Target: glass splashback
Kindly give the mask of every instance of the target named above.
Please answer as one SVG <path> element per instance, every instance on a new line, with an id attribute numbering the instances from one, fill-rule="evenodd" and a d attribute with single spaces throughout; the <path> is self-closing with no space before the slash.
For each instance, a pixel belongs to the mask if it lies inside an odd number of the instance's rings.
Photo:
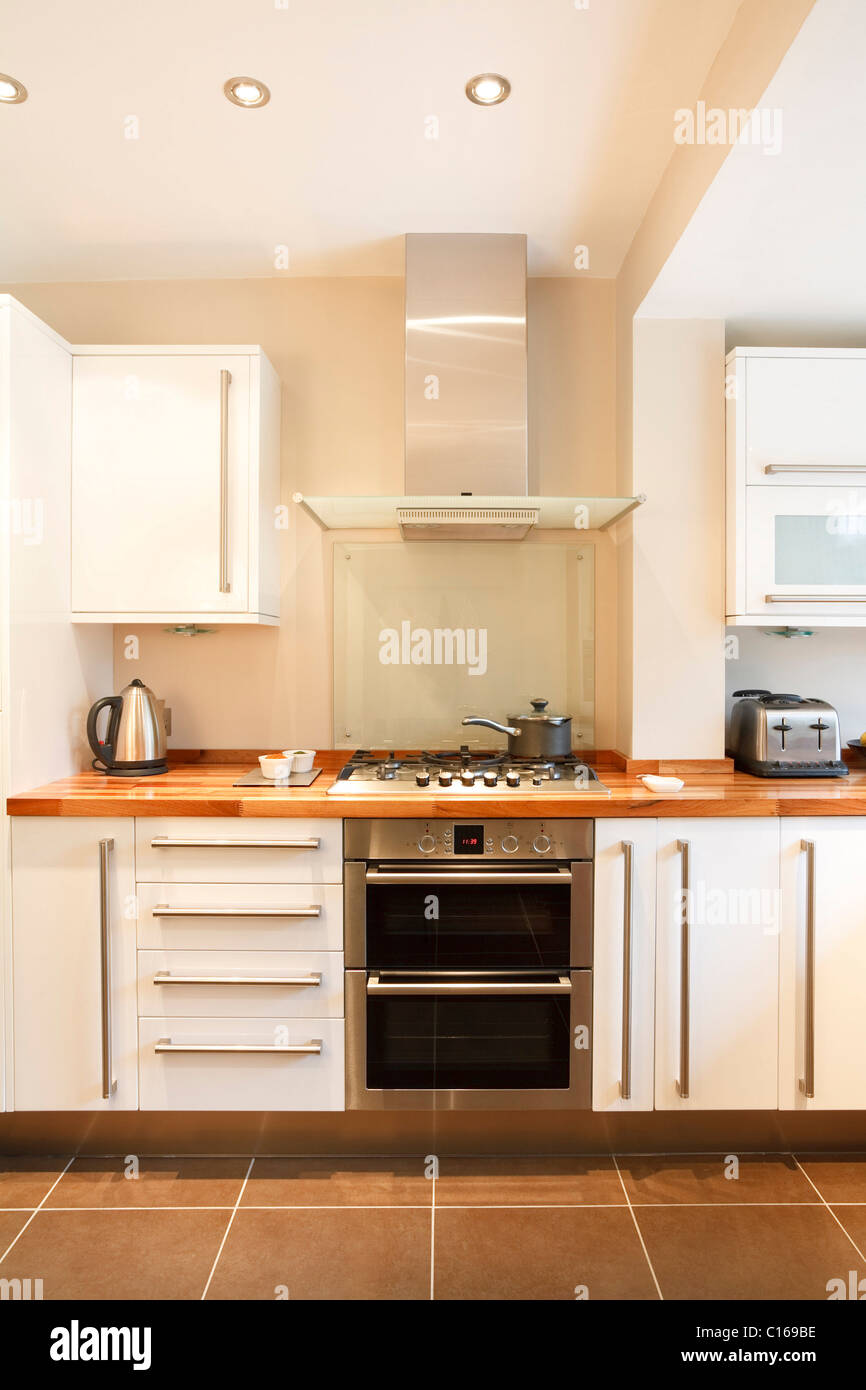
<path id="1" fill-rule="evenodd" d="M 528 710 L 531 697 L 547 697 L 551 712 L 572 714 L 574 747 L 594 746 L 594 549 L 593 545 L 435 543 L 420 544 L 346 543 L 334 547 L 334 705 L 336 746 L 377 748 L 504 747 L 506 736 L 480 727 L 460 725 L 463 717 L 476 713 L 499 719 Z"/>

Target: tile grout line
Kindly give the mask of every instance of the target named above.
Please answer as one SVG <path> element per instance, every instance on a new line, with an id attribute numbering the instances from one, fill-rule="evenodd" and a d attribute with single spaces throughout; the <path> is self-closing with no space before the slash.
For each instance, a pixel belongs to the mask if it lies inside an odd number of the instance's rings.
<path id="1" fill-rule="evenodd" d="M 46 1193 L 39 1204 L 33 1211 L 18 1233 L 0 1257 L 0 1264 L 2 1264 L 24 1232 L 44 1205 L 52 1193 L 75 1160 L 74 1154 Z"/>
<path id="2" fill-rule="evenodd" d="M 253 1156 L 250 1161 L 234 1206 L 232 1210 L 201 1297 L 201 1301 L 205 1300 L 229 1233 L 247 1185 L 248 1180 L 256 1160 Z"/>
<path id="3" fill-rule="evenodd" d="M 861 1260 L 866 1264 L 866 1257 L 838 1217 L 833 1209 L 823 1196 L 816 1185 L 800 1163 L 795 1153 L 791 1155 L 793 1160 L 803 1175 L 810 1184 L 823 1204 L 857 1253 Z"/>
<path id="4" fill-rule="evenodd" d="M 645 1257 L 660 1301 L 665 1301 L 640 1228 L 615 1155 L 611 1154 L 612 1161 L 616 1170 L 629 1211 Z"/>

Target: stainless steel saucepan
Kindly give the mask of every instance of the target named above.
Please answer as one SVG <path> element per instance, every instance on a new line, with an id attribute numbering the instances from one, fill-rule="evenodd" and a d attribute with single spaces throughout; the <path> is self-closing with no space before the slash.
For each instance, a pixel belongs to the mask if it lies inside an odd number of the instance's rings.
<path id="1" fill-rule="evenodd" d="M 508 736 L 508 751 L 510 755 L 543 760 L 568 756 L 572 751 L 571 717 L 566 715 L 553 715 L 546 712 L 548 700 L 534 697 L 530 702 L 532 707 L 532 713 L 517 715 L 508 715 L 507 725 L 483 716 L 469 716 L 462 720 L 462 725 L 478 725 L 490 728 Z"/>

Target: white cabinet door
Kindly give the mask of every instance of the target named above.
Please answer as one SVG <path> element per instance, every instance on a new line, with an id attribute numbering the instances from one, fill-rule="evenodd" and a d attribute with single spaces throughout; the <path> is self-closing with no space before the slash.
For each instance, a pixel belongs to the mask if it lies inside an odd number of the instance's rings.
<path id="1" fill-rule="evenodd" d="M 12 820 L 14 1109 L 19 1110 L 74 1110 L 133 1109 L 137 1107 L 136 939 L 133 823 L 131 819 L 21 817 Z"/>
<path id="2" fill-rule="evenodd" d="M 250 356 L 178 355 L 75 356 L 73 372 L 72 538 L 72 610 L 77 613 L 111 612 L 124 615 L 244 612 L 248 606 L 250 505 Z M 221 592 L 221 526 L 227 526 L 227 592 Z M 223 428 L 227 434 L 227 493 L 223 509 L 221 446 Z M 221 373 L 228 370 L 227 412 L 223 415 Z"/>
<path id="3" fill-rule="evenodd" d="M 863 1048 L 864 1001 L 866 997 L 866 896 L 863 884 L 863 867 L 866 860 L 866 817 L 821 818 L 782 818 L 782 938 L 780 1032 L 780 1106 L 786 1109 L 866 1109 L 866 1069 Z"/>
<path id="4" fill-rule="evenodd" d="M 593 1110 L 652 1110 L 654 1098 L 654 1027 L 657 822 L 653 819 L 601 820 L 595 822 L 593 998 Z"/>
<path id="5" fill-rule="evenodd" d="M 749 613 L 781 617 L 792 615 L 866 618 L 866 488 L 791 486 L 783 488 L 748 487 L 746 505 L 747 563 L 746 605 Z"/>
<path id="6" fill-rule="evenodd" d="M 659 820 L 656 1018 L 656 1109 L 774 1109 L 778 1106 L 779 819 L 770 817 L 693 820 Z"/>
<path id="7" fill-rule="evenodd" d="M 866 392 L 866 356 L 819 353 L 812 355 L 748 356 L 745 361 L 746 469 L 748 482 L 771 485 L 794 481 L 810 483 L 854 481 L 866 485 L 866 416 L 862 407 Z"/>

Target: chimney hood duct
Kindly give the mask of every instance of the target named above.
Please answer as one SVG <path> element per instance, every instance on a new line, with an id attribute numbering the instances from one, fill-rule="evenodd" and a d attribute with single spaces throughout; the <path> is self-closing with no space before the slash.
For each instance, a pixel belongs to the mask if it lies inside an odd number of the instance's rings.
<path id="1" fill-rule="evenodd" d="M 428 527 L 435 527 L 437 538 L 456 525 L 462 537 L 478 534 L 477 525 L 489 536 L 491 525 L 499 535 L 519 527 L 521 535 L 537 519 L 532 508 L 490 507 L 491 497 L 508 497 L 510 503 L 527 494 L 526 236 L 505 234 L 407 234 L 405 298 L 405 492 L 411 497 L 449 497 L 450 503 L 439 518 L 436 505 L 408 509 L 400 524 L 417 536 Z M 482 517 L 470 503 L 454 508 L 455 498 L 466 494 L 485 499 Z"/>

